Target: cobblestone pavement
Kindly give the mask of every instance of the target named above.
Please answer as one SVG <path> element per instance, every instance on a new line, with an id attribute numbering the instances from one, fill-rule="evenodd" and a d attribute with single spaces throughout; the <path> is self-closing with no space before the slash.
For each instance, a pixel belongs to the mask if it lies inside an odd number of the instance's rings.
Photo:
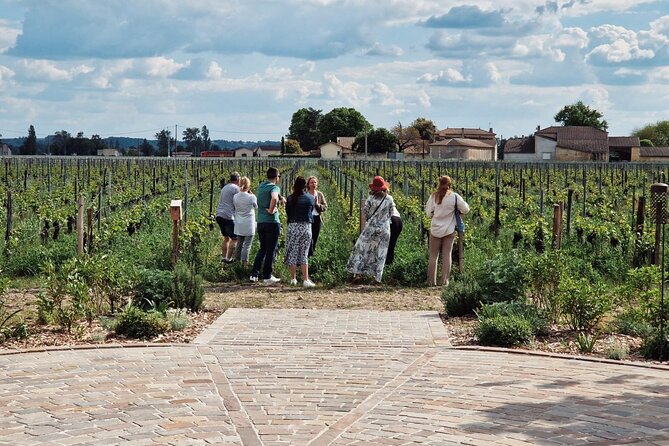
<path id="1" fill-rule="evenodd" d="M 451 348 L 439 316 L 433 312 L 406 312 L 230 309 L 192 344 L 185 345 L 59 350 L 0 355 L 0 445 L 211 445 L 511 445 L 669 445 L 669 367 L 646 367 L 511 353 L 498 350 L 470 350 Z"/>

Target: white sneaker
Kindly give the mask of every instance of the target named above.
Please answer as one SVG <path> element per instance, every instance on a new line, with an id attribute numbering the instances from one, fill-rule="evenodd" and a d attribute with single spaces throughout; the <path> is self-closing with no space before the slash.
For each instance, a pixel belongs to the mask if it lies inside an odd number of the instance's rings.
<path id="1" fill-rule="evenodd" d="M 252 282 L 256 282 L 258 281 L 258 277 L 256 276 L 252 276 L 254 275 L 250 276 L 249 280 Z"/>
<path id="2" fill-rule="evenodd" d="M 308 288 L 314 287 L 316 286 L 315 283 L 308 279 L 303 282 L 303 287 Z"/>
<path id="3" fill-rule="evenodd" d="M 263 283 L 266 284 L 274 284 L 280 282 L 281 279 L 278 278 L 272 275 L 270 278 L 266 279 L 263 280 Z"/>
<path id="4" fill-rule="evenodd" d="M 297 279 L 291 279 L 290 284 L 291 285 L 295 286 L 296 284 L 297 286 Z"/>

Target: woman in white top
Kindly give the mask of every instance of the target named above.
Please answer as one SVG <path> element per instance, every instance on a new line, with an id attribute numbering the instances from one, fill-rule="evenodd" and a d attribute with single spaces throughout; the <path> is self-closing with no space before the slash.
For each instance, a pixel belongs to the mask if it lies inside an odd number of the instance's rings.
<path id="1" fill-rule="evenodd" d="M 234 232 L 237 237 L 237 243 L 234 255 L 234 260 L 241 260 L 245 266 L 249 263 L 249 254 L 255 233 L 256 223 L 255 211 L 258 207 L 257 198 L 250 190 L 250 182 L 249 178 L 244 176 L 239 180 L 240 192 L 235 195 L 233 199 L 234 209 Z"/>
<path id="2" fill-rule="evenodd" d="M 456 233 L 456 219 L 455 214 L 456 208 L 462 214 L 469 212 L 469 205 L 457 194 L 452 191 L 452 179 L 448 176 L 440 176 L 438 180 L 438 186 L 435 192 L 431 194 L 425 206 L 425 210 L 431 221 L 429 243 L 429 257 L 427 279 L 428 285 L 437 286 L 437 261 L 441 254 L 441 285 L 448 285 L 451 266 L 451 258 L 452 248 Z"/>
<path id="3" fill-rule="evenodd" d="M 308 256 L 313 256 L 319 236 L 322 224 L 322 219 L 321 214 L 327 209 L 328 205 L 322 192 L 318 190 L 318 180 L 316 176 L 310 176 L 307 180 L 307 193 L 313 196 L 315 204 L 312 213 L 313 217 L 312 228 L 312 239 L 309 251 Z"/>

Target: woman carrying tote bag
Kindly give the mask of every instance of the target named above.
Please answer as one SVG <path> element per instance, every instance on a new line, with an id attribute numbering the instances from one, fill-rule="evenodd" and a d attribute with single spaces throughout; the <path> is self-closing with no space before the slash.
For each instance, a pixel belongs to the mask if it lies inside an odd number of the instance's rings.
<path id="1" fill-rule="evenodd" d="M 441 256 L 441 272 L 440 285 L 448 285 L 451 267 L 451 256 L 453 244 L 457 233 L 456 228 L 457 224 L 456 213 L 465 214 L 469 212 L 469 205 L 459 195 L 452 191 L 452 179 L 448 176 L 440 176 L 437 188 L 430 196 L 425 206 L 425 211 L 431 220 L 429 243 L 429 255 L 427 279 L 428 286 L 437 286 L 437 262 Z"/>

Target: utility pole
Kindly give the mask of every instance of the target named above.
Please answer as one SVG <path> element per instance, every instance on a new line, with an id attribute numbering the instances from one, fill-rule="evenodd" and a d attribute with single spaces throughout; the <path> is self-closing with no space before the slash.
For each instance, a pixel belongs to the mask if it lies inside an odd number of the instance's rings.
<path id="1" fill-rule="evenodd" d="M 368 152 L 367 135 L 367 124 L 365 124 L 365 161 L 367 161 L 368 157 Z"/>
<path id="2" fill-rule="evenodd" d="M 171 139 L 167 133 L 166 131 L 167 140 L 168 138 L 167 144 L 168 142 L 167 153 L 167 158 L 171 158 L 170 157 Z"/>
<path id="3" fill-rule="evenodd" d="M 178 147 L 177 140 L 178 140 L 178 136 L 177 129 L 178 127 L 176 123 L 175 126 L 175 143 L 174 152 L 176 152 Z"/>

